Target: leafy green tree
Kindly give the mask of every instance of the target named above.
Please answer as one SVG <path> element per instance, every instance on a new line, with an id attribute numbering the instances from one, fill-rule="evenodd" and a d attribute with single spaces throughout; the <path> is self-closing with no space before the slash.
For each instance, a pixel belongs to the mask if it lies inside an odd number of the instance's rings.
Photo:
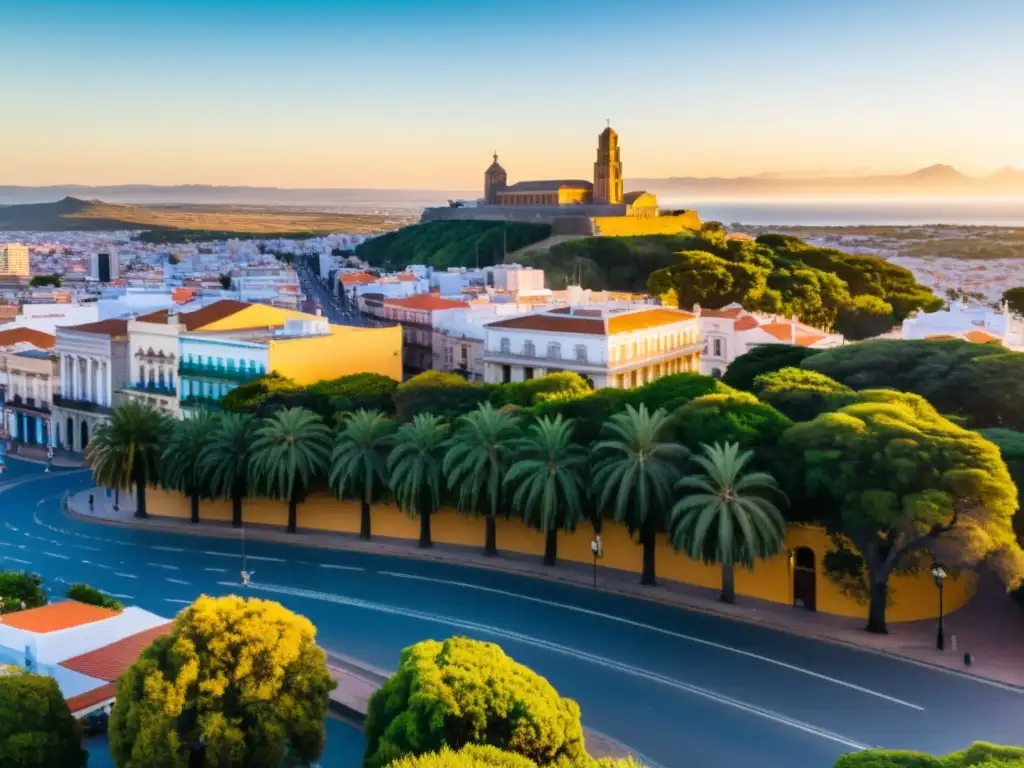
<path id="1" fill-rule="evenodd" d="M 954 377 L 953 384 L 966 389 L 963 395 L 965 399 L 969 398 L 969 415 L 972 422 L 979 426 L 992 426 L 1024 431 L 1024 408 L 1020 407 L 1024 399 L 1024 353 L 1008 352 L 1004 354 L 992 355 L 973 360 L 970 365 L 959 371 Z M 963 409 L 968 407 L 966 402 Z"/>
<path id="2" fill-rule="evenodd" d="M 442 642 L 427 640 L 403 650 L 398 671 L 370 698 L 366 724 L 367 747 L 364 768 L 382 768 L 398 758 L 438 751 L 446 746 L 456 750 L 468 744 L 487 745 L 514 752 L 539 765 L 576 765 L 586 759 L 579 707 L 574 701 L 560 697 L 550 683 L 526 667 L 513 661 L 495 644 L 455 636 Z"/>
<path id="3" fill-rule="evenodd" d="M 629 391 L 613 388 L 602 388 L 586 397 L 574 400 L 558 401 L 550 401 L 534 406 L 531 410 L 533 415 L 538 418 L 545 417 L 552 419 L 560 416 L 564 421 L 571 421 L 573 425 L 572 438 L 574 443 L 588 448 L 599 439 L 601 428 L 611 415 L 623 409 L 630 400 Z"/>
<path id="4" fill-rule="evenodd" d="M 827 529 L 851 541 L 864 561 L 870 604 L 867 630 L 878 633 L 886 633 L 885 612 L 889 596 L 889 578 L 895 569 L 913 567 L 916 557 L 926 551 L 950 568 L 968 566 L 986 559 L 1011 588 L 1018 584 L 1024 571 L 1024 558 L 1011 524 L 1017 507 L 1016 490 L 997 448 L 978 434 L 959 427 L 939 415 L 922 397 L 881 390 L 858 393 L 859 402 L 789 428 L 780 447 L 799 470 L 802 491 L 816 507 Z"/>
<path id="5" fill-rule="evenodd" d="M 496 407 L 511 405 L 526 407 L 552 402 L 566 402 L 585 398 L 593 393 L 593 387 L 581 376 L 573 372 L 557 372 L 525 381 L 505 384 L 495 387 L 490 393 L 490 402 Z"/>
<path id="6" fill-rule="evenodd" d="M 776 372 L 763 374 L 754 380 L 754 390 L 758 397 L 794 421 L 809 421 L 824 412 L 834 410 L 853 401 L 855 396 L 851 389 L 819 373 L 798 368 L 785 368 Z"/>
<path id="7" fill-rule="evenodd" d="M 29 283 L 30 287 L 45 287 L 49 286 L 56 287 L 61 287 L 63 280 L 58 274 L 50 274 L 48 275 L 36 275 L 31 278 Z"/>
<path id="8" fill-rule="evenodd" d="M 398 386 L 394 397 L 397 420 L 404 423 L 410 421 L 416 414 L 427 413 L 435 414 L 445 421 L 452 421 L 476 408 L 478 404 L 488 399 L 491 390 L 485 385 L 468 381 L 457 374 L 437 371 L 428 371 L 412 378 Z"/>
<path id="9" fill-rule="evenodd" d="M 695 399 L 673 412 L 673 419 L 678 426 L 683 444 L 692 451 L 697 451 L 705 444 L 711 444 L 717 441 L 737 444 L 741 449 L 753 449 L 756 461 L 763 466 L 786 430 L 792 425 L 792 421 L 773 407 L 760 401 L 748 392 L 736 392 L 731 394 L 710 394 Z"/>
<path id="10" fill-rule="evenodd" d="M 546 536 L 544 565 L 554 566 L 557 558 L 557 534 L 559 529 L 573 531 L 584 515 L 586 491 L 585 484 L 588 461 L 588 452 L 573 442 L 573 423 L 557 416 L 553 419 L 541 416 L 514 445 L 515 459 L 505 478 L 505 484 L 514 491 L 511 502 L 514 509 L 527 525 L 544 532 Z"/>
<path id="11" fill-rule="evenodd" d="M 387 468 L 390 475 L 390 489 L 401 509 L 420 518 L 420 533 L 419 546 L 425 548 L 432 547 L 431 526 L 431 515 L 440 508 L 444 484 L 442 465 L 447 446 L 448 428 L 439 417 L 426 413 L 414 416 L 411 423 L 403 425 L 399 428 L 387 460 Z"/>
<path id="12" fill-rule="evenodd" d="M 477 410 L 461 418 L 457 430 L 444 458 L 443 469 L 448 481 L 448 489 L 455 496 L 459 510 L 466 513 L 484 516 L 486 521 L 485 553 L 492 556 L 497 554 L 496 529 L 497 516 L 508 507 L 503 491 L 504 479 L 512 462 L 514 450 L 513 441 L 518 435 L 518 418 L 510 412 L 495 409 L 490 403 L 482 403 Z"/>
<path id="13" fill-rule="evenodd" d="M 285 397 L 299 393 L 302 389 L 294 380 L 274 371 L 251 381 L 243 383 L 231 390 L 221 398 L 220 403 L 223 410 L 247 413 L 256 413 L 278 409 L 271 406 Z"/>
<path id="14" fill-rule="evenodd" d="M 371 536 L 371 505 L 388 486 L 389 479 L 387 461 L 395 426 L 394 422 L 380 411 L 359 410 L 346 416 L 336 439 L 331 457 L 329 482 L 337 495 L 343 498 L 359 498 L 361 507 L 360 539 L 369 540 Z"/>
<path id="15" fill-rule="evenodd" d="M 176 617 L 170 634 L 156 639 L 118 680 L 116 704 L 110 717 L 110 751 L 118 768 L 184 768 L 195 765 L 229 768 L 277 768 L 283 765 L 307 765 L 320 757 L 325 741 L 324 719 L 327 713 L 329 692 L 336 686 L 326 669 L 324 652 L 316 645 L 313 623 L 273 602 L 231 596 L 216 598 L 203 596 Z"/>
<path id="16" fill-rule="evenodd" d="M 665 512 L 669 508 L 673 485 L 679 477 L 681 463 L 689 454 L 686 448 L 670 439 L 671 425 L 669 415 L 661 409 L 651 412 L 642 403 L 638 409 L 627 406 L 625 411 L 615 414 L 606 424 L 602 434 L 603 440 L 594 446 L 595 465 L 592 482 L 600 510 L 611 515 L 616 521 L 625 525 L 632 534 L 638 533 L 643 552 L 642 585 L 653 585 L 657 582 L 655 558 L 657 532 L 665 530 L 667 521 Z"/>
<path id="17" fill-rule="evenodd" d="M 306 391 L 311 395 L 326 398 L 334 410 L 353 412 L 361 409 L 369 411 L 378 410 L 388 414 L 394 413 L 394 395 L 399 383 L 389 377 L 374 373 L 358 373 L 331 380 L 320 381 L 307 387 Z"/>
<path id="18" fill-rule="evenodd" d="M 78 768 L 86 766 L 88 756 L 82 746 L 80 729 L 72 715 L 57 683 L 54 678 L 21 672 L 16 668 L 0 669 L 0 765 L 21 768 Z"/>
<path id="19" fill-rule="evenodd" d="M 538 764 L 514 752 L 502 750 L 486 745 L 469 744 L 454 752 L 447 745 L 439 751 L 415 756 L 407 756 L 391 762 L 387 768 L 538 768 Z M 620 759 L 607 758 L 597 759 L 589 757 L 573 761 L 573 768 L 644 768 L 632 757 Z"/>
<path id="20" fill-rule="evenodd" d="M 722 566 L 721 601 L 735 603 L 734 567 L 738 564 L 752 569 L 757 559 L 767 559 L 781 551 L 785 535 L 785 519 L 771 497 L 781 495 L 775 479 L 767 473 L 746 471 L 753 454 L 749 451 L 741 451 L 735 443 L 718 444 L 704 445 L 702 454 L 692 457 L 702 472 L 685 476 L 675 485 L 684 495 L 673 507 L 670 514 L 670 540 L 676 551 L 683 551 L 692 559 Z"/>
<path id="21" fill-rule="evenodd" d="M 625 392 L 627 402 L 635 407 L 643 405 L 651 412 L 660 409 L 671 412 L 699 397 L 716 393 L 729 394 L 732 389 L 712 377 L 690 372 L 685 372 L 661 377 L 640 387 Z"/>
<path id="22" fill-rule="evenodd" d="M 938 757 L 919 752 L 899 750 L 869 749 L 841 756 L 835 764 L 835 768 L 1016 768 L 1024 762 L 1024 749 L 1018 747 L 1000 746 L 978 742 L 965 750 L 942 757 Z"/>
<path id="23" fill-rule="evenodd" d="M 120 611 L 124 609 L 124 604 L 100 591 L 88 585 L 80 583 L 70 585 L 64 596 L 75 601 L 113 610 Z"/>
<path id="24" fill-rule="evenodd" d="M 234 413 L 224 413 L 202 448 L 199 457 L 199 467 L 212 495 L 230 498 L 232 505 L 232 525 L 239 528 L 242 524 L 242 503 L 249 493 L 250 481 L 250 467 L 253 455 L 252 451 L 259 426 L 258 420 L 252 414 Z"/>
<path id="25" fill-rule="evenodd" d="M 999 448 L 1002 459 L 1006 464 L 1012 479 L 1017 488 L 1019 505 L 1018 510 L 1014 517 L 1014 524 L 1019 540 L 1024 541 L 1024 492 L 1024 433 L 1000 428 L 978 430 L 980 434 Z"/>
<path id="26" fill-rule="evenodd" d="M 835 330 L 851 341 L 870 338 L 890 331 L 896 323 L 892 305 L 876 296 L 868 295 L 854 296 L 849 306 L 839 309 L 835 324 Z"/>
<path id="27" fill-rule="evenodd" d="M 34 573 L 14 571 L 0 571 L 0 614 L 14 612 L 44 606 L 47 602 L 47 595 L 43 587 L 43 580 L 41 576 Z"/>
<path id="28" fill-rule="evenodd" d="M 784 368 L 801 367 L 804 360 L 818 353 L 818 351 L 790 344 L 764 344 L 755 347 L 734 360 L 726 370 L 722 378 L 723 383 L 736 389 L 749 392 L 754 391 L 754 382 L 757 377 L 763 374 L 776 372 Z"/>
<path id="29" fill-rule="evenodd" d="M 230 274 L 221 274 L 219 277 L 219 281 L 223 290 L 230 290 L 232 283 L 232 278 Z"/>
<path id="30" fill-rule="evenodd" d="M 297 506 L 318 478 L 325 472 L 330 460 L 332 438 L 331 431 L 316 414 L 302 408 L 294 408 L 280 411 L 264 421 L 255 432 L 256 436 L 252 446 L 252 459 L 250 463 L 250 486 L 288 503 L 288 533 L 295 533 L 297 526 Z"/>
<path id="31" fill-rule="evenodd" d="M 1002 294 L 1002 301 L 1006 302 L 1010 310 L 1018 315 L 1024 315 L 1024 286 L 1020 286 L 1009 289 Z"/>
<path id="32" fill-rule="evenodd" d="M 166 488 L 184 493 L 190 497 L 191 523 L 200 523 L 200 500 L 203 495 L 209 496 L 209 488 L 208 477 L 200 461 L 202 451 L 217 428 L 219 419 L 216 415 L 202 411 L 192 417 L 173 422 L 167 444 L 162 455 L 161 474 L 163 483 Z"/>
<path id="33" fill-rule="evenodd" d="M 136 499 L 136 518 L 146 518 L 146 488 L 159 480 L 160 457 L 169 431 L 169 419 L 153 407 L 135 402 L 127 402 L 113 409 L 108 423 L 98 428 L 86 449 L 86 460 L 99 484 L 107 487 L 125 489 L 134 484 Z"/>
<path id="34" fill-rule="evenodd" d="M 716 308 L 733 303 L 740 303 L 746 306 L 756 303 L 768 287 L 769 271 L 753 264 L 730 261 L 705 251 L 686 251 L 678 255 L 678 263 L 650 274 L 647 287 L 652 295 L 661 296 L 670 291 L 674 291 L 679 307 L 691 307 L 697 304 L 703 307 Z"/>

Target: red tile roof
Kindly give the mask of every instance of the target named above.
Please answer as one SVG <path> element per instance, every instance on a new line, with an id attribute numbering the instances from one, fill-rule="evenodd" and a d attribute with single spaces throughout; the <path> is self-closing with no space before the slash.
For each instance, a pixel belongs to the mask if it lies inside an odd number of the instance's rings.
<path id="1" fill-rule="evenodd" d="M 804 328 L 797 324 L 794 339 L 793 322 L 777 322 L 763 325 L 760 328 L 784 343 L 794 343 L 799 346 L 807 347 L 825 338 L 826 334 L 816 331 Z"/>
<path id="2" fill-rule="evenodd" d="M 167 634 L 171 631 L 172 622 L 164 624 L 124 638 L 109 645 L 61 662 L 60 666 L 79 673 L 103 680 L 114 681 L 138 659 L 142 651 L 150 645 L 157 638 Z"/>
<path id="3" fill-rule="evenodd" d="M 378 278 L 366 273 L 356 273 L 352 274 L 342 274 L 339 279 L 342 284 L 347 286 L 364 285 L 376 282 Z"/>
<path id="4" fill-rule="evenodd" d="M 736 319 L 742 314 L 743 309 L 739 307 L 727 309 L 709 309 L 701 308 L 701 315 L 707 317 L 729 319 Z"/>
<path id="5" fill-rule="evenodd" d="M 469 306 L 466 302 L 441 298 L 434 294 L 416 294 L 406 298 L 385 299 L 385 306 L 393 306 L 407 309 L 429 311 L 458 308 L 465 308 Z"/>
<path id="6" fill-rule="evenodd" d="M 4 330 L 0 329 L 0 347 L 12 346 L 18 343 L 30 343 L 40 349 L 50 349 L 54 347 L 56 340 L 55 336 L 32 329 L 28 328 L 15 328 L 8 330 Z"/>
<path id="7" fill-rule="evenodd" d="M 115 337 L 125 336 L 127 333 L 127 319 L 108 319 L 101 321 L 74 326 L 70 326 L 65 330 Z"/>
<path id="8" fill-rule="evenodd" d="M 654 308 L 640 311 L 611 315 L 608 319 L 608 334 L 628 333 L 696 319 L 696 315 L 684 311 L 662 308 Z"/>
<path id="9" fill-rule="evenodd" d="M 605 335 L 605 324 L 602 318 L 583 318 L 542 312 L 518 317 L 514 317 L 488 324 L 492 328 L 503 328 L 592 335 Z"/>
<path id="10" fill-rule="evenodd" d="M 75 627 L 107 619 L 119 615 L 116 611 L 71 600 L 66 600 L 31 609 L 10 613 L 0 618 L 0 622 L 11 627 L 37 633 L 46 633 Z"/>
<path id="11" fill-rule="evenodd" d="M 755 317 L 749 315 L 739 319 L 733 328 L 737 331 L 743 331 L 752 329 L 758 327 L 759 323 Z"/>
<path id="12" fill-rule="evenodd" d="M 964 338 L 969 341 L 975 343 L 986 343 L 999 340 L 999 337 L 987 332 L 979 330 L 972 330 L 964 334 Z"/>
<path id="13" fill-rule="evenodd" d="M 247 302 L 228 299 L 222 299 L 192 312 L 179 314 L 178 319 L 188 331 L 196 330 L 210 324 L 226 318 L 253 305 Z"/>
<path id="14" fill-rule="evenodd" d="M 108 682 L 90 691 L 65 699 L 70 711 L 73 715 L 94 706 L 116 698 L 116 684 L 112 682 Z"/>

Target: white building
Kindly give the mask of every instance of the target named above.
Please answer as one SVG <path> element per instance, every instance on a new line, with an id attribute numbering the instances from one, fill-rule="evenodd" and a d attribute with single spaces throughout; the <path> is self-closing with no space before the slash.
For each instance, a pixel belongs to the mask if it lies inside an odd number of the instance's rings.
<path id="1" fill-rule="evenodd" d="M 713 310 L 694 306 L 694 313 L 699 315 L 703 344 L 700 370 L 703 374 L 718 377 L 724 374 L 731 362 L 755 347 L 770 344 L 788 344 L 817 349 L 832 348 L 844 344 L 846 339 L 840 334 L 825 332 L 801 322 L 796 317 L 784 318 L 778 316 L 747 312 L 739 304 L 731 304 L 721 309 Z"/>
<path id="2" fill-rule="evenodd" d="M 509 264 L 505 265 L 498 265 L 484 268 L 486 283 L 490 287 L 510 293 L 526 293 L 543 291 L 545 287 L 545 275 L 544 271 L 516 264 Z"/>
<path id="3" fill-rule="evenodd" d="M 59 386 L 56 357 L 53 351 L 55 340 L 53 336 L 22 328 L 0 330 L 0 407 L 2 411 L 0 422 L 0 439 L 39 445 L 49 445 L 51 405 Z"/>
<path id="4" fill-rule="evenodd" d="M 57 328 L 55 349 L 59 360 L 61 392 L 53 403 L 51 439 L 54 445 L 73 451 L 83 451 L 97 428 L 108 421 L 110 410 L 120 402 L 122 382 L 127 381 L 129 377 L 127 319 L 110 319 L 88 324 Z"/>
<path id="5" fill-rule="evenodd" d="M 698 370 L 700 354 L 700 328 L 697 316 L 687 312 L 659 307 L 650 307 L 628 310 L 572 306 L 500 320 L 487 325 L 484 355 L 484 378 L 490 384 L 525 380 L 560 371 L 573 371 L 590 380 L 594 387 L 634 388 L 666 375 Z"/>
<path id="6" fill-rule="evenodd" d="M 999 311 L 984 307 L 972 307 L 961 301 L 951 303 L 949 309 L 931 313 L 919 313 L 904 320 L 901 330 L 902 339 L 960 338 L 977 343 L 997 342 L 1014 351 L 1024 351 L 1024 318 L 1012 313 L 1004 302 Z"/>
<path id="7" fill-rule="evenodd" d="M 180 336 L 180 379 L 179 400 L 181 408 L 215 406 L 223 396 L 240 384 L 262 376 L 269 371 L 269 347 L 263 340 L 249 340 L 234 332 L 216 333 L 197 332 L 184 332 Z"/>
<path id="8" fill-rule="evenodd" d="M 20 244 L 11 243 L 4 245 L 0 245 L 0 274 L 14 275 L 21 277 L 30 277 L 30 265 L 29 246 Z"/>
<path id="9" fill-rule="evenodd" d="M 12 321 L 1 326 L 4 330 L 16 327 L 30 329 L 44 333 L 54 335 L 58 326 L 79 325 L 96 322 L 100 319 L 98 303 L 75 304 L 41 303 L 39 304 L 23 304 L 20 312 Z"/>
<path id="10" fill-rule="evenodd" d="M 111 249 L 106 250 L 92 255 L 90 263 L 90 276 L 102 283 L 107 283 L 119 279 L 120 275 L 120 261 L 117 253 Z"/>
<path id="11" fill-rule="evenodd" d="M 127 324 L 128 342 L 128 376 L 121 384 L 121 392 L 127 400 L 145 403 L 177 417 L 180 413 L 177 389 L 177 374 L 180 333 L 184 328 L 175 313 L 159 312 L 129 320 Z"/>

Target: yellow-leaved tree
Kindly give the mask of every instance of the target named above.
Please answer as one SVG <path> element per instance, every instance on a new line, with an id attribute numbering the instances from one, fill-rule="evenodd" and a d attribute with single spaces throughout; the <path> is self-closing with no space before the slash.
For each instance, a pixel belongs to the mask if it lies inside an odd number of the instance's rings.
<path id="1" fill-rule="evenodd" d="M 117 682 L 117 698 L 110 722 L 110 750 L 118 768 L 183 768 L 194 765 L 239 768 L 278 768 L 283 765 L 306 764 L 320 756 L 325 742 L 324 720 L 334 683 L 326 670 L 324 652 L 316 645 L 313 623 L 273 602 L 231 596 L 218 598 L 202 597 L 178 616 L 169 635 L 157 639 Z"/>

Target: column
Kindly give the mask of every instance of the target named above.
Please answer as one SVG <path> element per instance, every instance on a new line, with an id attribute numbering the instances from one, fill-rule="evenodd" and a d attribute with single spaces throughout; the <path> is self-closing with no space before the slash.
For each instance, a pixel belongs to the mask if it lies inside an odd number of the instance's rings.
<path id="1" fill-rule="evenodd" d="M 111 388 L 109 378 L 109 362 L 104 360 L 99 363 L 98 373 L 99 395 L 99 401 L 101 405 L 110 407 L 110 390 Z"/>
<path id="2" fill-rule="evenodd" d="M 35 443 L 38 445 L 44 445 L 43 432 L 43 426 L 41 417 L 34 417 L 35 425 Z"/>
<path id="3" fill-rule="evenodd" d="M 95 401 L 95 396 L 93 378 L 93 359 L 87 356 L 84 360 L 84 399 L 88 401 Z"/>

